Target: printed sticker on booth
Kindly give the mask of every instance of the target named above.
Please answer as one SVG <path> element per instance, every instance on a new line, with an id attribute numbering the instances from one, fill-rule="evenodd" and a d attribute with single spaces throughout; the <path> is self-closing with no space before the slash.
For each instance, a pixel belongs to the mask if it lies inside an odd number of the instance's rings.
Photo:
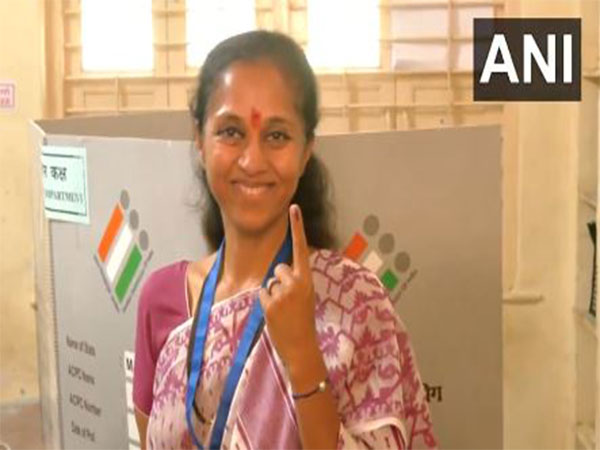
<path id="1" fill-rule="evenodd" d="M 88 202 L 87 169 L 86 149 L 82 147 L 43 146 L 41 157 L 45 212 L 48 219 L 52 219 L 85 224 L 90 224 Z"/>

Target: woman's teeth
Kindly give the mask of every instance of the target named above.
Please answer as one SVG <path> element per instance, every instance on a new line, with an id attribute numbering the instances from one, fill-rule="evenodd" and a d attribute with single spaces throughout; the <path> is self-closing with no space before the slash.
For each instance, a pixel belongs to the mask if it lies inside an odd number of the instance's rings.
<path id="1" fill-rule="evenodd" d="M 262 185 L 250 186 L 245 184 L 239 183 L 237 183 L 237 187 L 244 193 L 248 195 L 258 195 L 264 192 L 268 189 L 268 185 Z"/>

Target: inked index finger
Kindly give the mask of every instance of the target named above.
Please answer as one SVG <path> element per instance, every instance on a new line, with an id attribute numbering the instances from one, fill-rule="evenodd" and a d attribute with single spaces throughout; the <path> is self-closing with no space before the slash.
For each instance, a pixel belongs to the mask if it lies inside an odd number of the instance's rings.
<path id="1" fill-rule="evenodd" d="M 292 236 L 293 254 L 293 271 L 302 274 L 308 273 L 309 269 L 309 251 L 304 228 L 303 219 L 300 207 L 296 203 L 290 206 L 290 219 Z"/>

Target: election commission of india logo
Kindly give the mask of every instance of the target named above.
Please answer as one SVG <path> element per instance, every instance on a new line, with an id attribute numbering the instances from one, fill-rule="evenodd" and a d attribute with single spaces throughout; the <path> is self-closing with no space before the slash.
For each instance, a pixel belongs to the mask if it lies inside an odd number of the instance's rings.
<path id="1" fill-rule="evenodd" d="M 408 252 L 402 249 L 398 249 L 393 234 L 381 229 L 380 220 L 376 215 L 372 214 L 364 218 L 362 229 L 355 232 L 344 250 L 344 255 L 360 264 L 377 275 L 383 285 L 388 291 L 393 304 L 398 301 L 416 276 L 419 271 L 411 266 L 411 258 Z"/>
<path id="2" fill-rule="evenodd" d="M 130 196 L 127 190 L 123 190 L 108 219 L 97 247 L 94 259 L 100 270 L 105 286 L 108 291 L 117 310 L 123 313 L 127 308 L 131 299 L 139 284 L 153 253 L 150 247 L 148 232 L 140 227 L 140 218 L 138 212 L 130 206 Z"/>

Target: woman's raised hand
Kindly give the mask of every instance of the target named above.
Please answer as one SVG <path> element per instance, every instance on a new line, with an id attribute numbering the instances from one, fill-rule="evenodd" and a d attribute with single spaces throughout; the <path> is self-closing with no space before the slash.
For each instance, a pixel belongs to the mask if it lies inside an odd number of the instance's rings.
<path id="1" fill-rule="evenodd" d="M 274 270 L 274 277 L 268 281 L 267 288 L 259 289 L 259 297 L 263 311 L 268 332 L 272 342 L 278 354 L 291 374 L 302 371 L 302 367 L 306 365 L 308 359 L 313 359 L 318 348 L 315 323 L 315 298 L 311 271 L 309 263 L 309 249 L 305 235 L 302 215 L 299 205 L 293 204 L 289 209 L 293 247 L 293 260 L 292 267 L 283 263 L 278 264 Z"/>

